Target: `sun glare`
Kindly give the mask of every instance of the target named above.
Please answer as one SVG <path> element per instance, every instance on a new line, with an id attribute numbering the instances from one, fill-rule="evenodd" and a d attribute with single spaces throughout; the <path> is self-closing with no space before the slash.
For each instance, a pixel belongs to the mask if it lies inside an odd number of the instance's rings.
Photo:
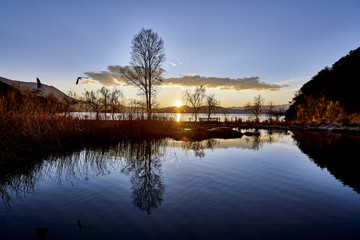
<path id="1" fill-rule="evenodd" d="M 181 107 L 183 104 L 182 100 L 177 100 L 174 102 L 174 106 L 179 107 Z"/>

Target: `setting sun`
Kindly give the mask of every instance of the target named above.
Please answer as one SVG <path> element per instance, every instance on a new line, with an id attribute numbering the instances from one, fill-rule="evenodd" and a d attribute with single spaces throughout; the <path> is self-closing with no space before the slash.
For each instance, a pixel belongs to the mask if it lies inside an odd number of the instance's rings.
<path id="1" fill-rule="evenodd" d="M 177 100 L 174 102 L 174 106 L 179 107 L 181 107 L 183 104 L 182 100 Z"/>

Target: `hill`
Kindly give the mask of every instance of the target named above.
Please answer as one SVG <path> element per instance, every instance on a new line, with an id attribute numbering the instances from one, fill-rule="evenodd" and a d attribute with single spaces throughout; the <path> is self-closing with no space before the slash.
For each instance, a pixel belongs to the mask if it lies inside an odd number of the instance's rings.
<path id="1" fill-rule="evenodd" d="M 36 86 L 36 82 L 26 82 L 15 80 L 11 80 L 6 78 L 0 77 L 0 82 L 4 83 L 8 85 L 16 88 L 22 91 L 26 91 L 27 90 L 32 91 Z M 44 89 L 41 93 L 41 95 L 45 96 L 49 96 L 51 94 L 60 99 L 64 98 L 67 95 L 55 87 L 44 84 L 42 84 Z"/>
<path id="2" fill-rule="evenodd" d="M 308 82 L 303 85 L 294 98 L 291 105 L 286 113 L 286 119 L 289 120 L 312 121 L 325 120 L 337 120 L 342 119 L 351 115 L 356 115 L 360 113 L 360 102 L 357 95 L 358 95 L 360 87 L 360 48 L 358 48 L 349 52 L 349 54 L 343 57 L 333 64 L 331 68 L 327 67 L 323 69 Z"/>

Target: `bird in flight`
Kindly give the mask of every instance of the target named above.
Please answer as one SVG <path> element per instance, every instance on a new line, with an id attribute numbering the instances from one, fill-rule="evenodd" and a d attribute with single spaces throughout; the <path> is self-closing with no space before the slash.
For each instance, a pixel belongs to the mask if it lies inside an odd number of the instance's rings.
<path id="1" fill-rule="evenodd" d="M 34 90 L 34 93 L 36 93 L 43 90 L 42 85 L 39 79 L 40 78 L 36 78 L 37 82 L 37 85 Z"/>
<path id="2" fill-rule="evenodd" d="M 86 79 L 90 79 L 87 77 L 78 77 L 76 81 L 76 85 L 80 82 L 78 81 L 84 79 L 82 78 Z"/>

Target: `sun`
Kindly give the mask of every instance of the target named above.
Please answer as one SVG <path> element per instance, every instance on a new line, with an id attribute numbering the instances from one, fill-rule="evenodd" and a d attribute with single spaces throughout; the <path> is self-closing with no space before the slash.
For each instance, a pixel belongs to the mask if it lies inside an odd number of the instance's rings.
<path id="1" fill-rule="evenodd" d="M 178 107 L 178 108 L 182 106 L 183 104 L 182 100 L 175 100 L 174 102 L 174 106 Z"/>

